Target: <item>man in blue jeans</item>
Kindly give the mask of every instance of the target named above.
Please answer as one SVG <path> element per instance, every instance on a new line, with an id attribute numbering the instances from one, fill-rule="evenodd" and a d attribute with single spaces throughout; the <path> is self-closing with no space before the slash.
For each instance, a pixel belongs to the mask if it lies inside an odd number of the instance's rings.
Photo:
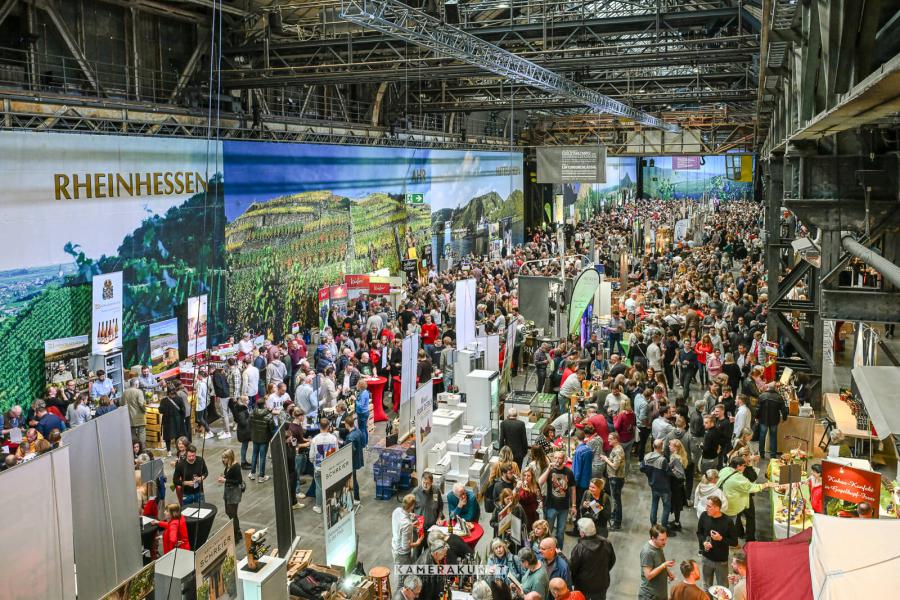
<path id="1" fill-rule="evenodd" d="M 663 454 L 664 444 L 664 439 L 656 439 L 653 443 L 653 450 L 645 456 L 640 465 L 640 471 L 646 474 L 651 490 L 651 512 L 650 517 L 651 525 L 661 525 L 667 528 L 671 507 L 670 503 L 671 499 L 670 468 L 668 460 Z M 662 505 L 662 522 L 657 521 L 658 511 L 660 501 Z M 669 536 L 675 536 L 674 532 L 669 531 Z"/>
<path id="2" fill-rule="evenodd" d="M 263 483 L 269 479 L 265 474 L 266 459 L 269 443 L 275 431 L 275 424 L 273 416 L 266 407 L 264 402 L 258 402 L 251 414 L 250 422 L 252 449 L 252 458 L 249 479 L 256 479 L 258 473 L 258 482 Z"/>
<path id="3" fill-rule="evenodd" d="M 775 458 L 777 454 L 777 428 L 780 423 L 788 418 L 788 410 L 784 401 L 775 389 L 775 383 L 769 383 L 763 393 L 759 396 L 757 417 L 759 421 L 759 450 L 761 458 L 766 458 L 766 448 L 765 444 L 767 435 L 769 453 L 768 458 Z"/>
<path id="4" fill-rule="evenodd" d="M 552 453 L 550 465 L 539 477 L 539 485 L 546 486 L 544 496 L 544 506 L 546 518 L 557 541 L 558 548 L 562 551 L 564 540 L 564 534 L 568 513 L 576 514 L 576 481 L 573 471 L 565 466 L 565 453 L 561 451 Z"/>

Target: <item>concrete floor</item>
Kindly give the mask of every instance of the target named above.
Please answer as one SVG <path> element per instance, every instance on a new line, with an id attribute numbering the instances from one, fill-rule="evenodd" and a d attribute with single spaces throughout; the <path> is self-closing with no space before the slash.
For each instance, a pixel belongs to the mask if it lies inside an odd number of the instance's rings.
<path id="1" fill-rule="evenodd" d="M 640 580 L 639 556 L 641 547 L 648 538 L 650 495 L 645 476 L 638 471 L 636 460 L 632 460 L 623 492 L 624 517 L 622 530 L 609 533 L 617 555 L 608 598 L 636 598 Z M 366 570 L 375 565 L 392 566 L 392 557 L 390 547 L 390 515 L 398 505 L 397 500 L 381 501 L 374 499 L 375 492 L 371 466 L 367 464 L 359 479 L 362 502 L 357 513 L 356 529 L 359 540 L 358 556 Z M 275 542 L 275 515 L 272 480 L 262 484 L 246 479 L 248 471 L 244 471 L 247 490 L 238 509 L 241 529 L 270 527 L 270 542 Z M 214 481 L 221 472 L 221 452 L 230 446 L 238 455 L 240 445 L 234 437 L 228 440 L 209 439 L 202 449 L 210 472 L 206 490 L 206 501 L 217 505 L 219 509 L 213 528 L 214 532 L 226 523 L 221 485 Z M 313 549 L 313 561 L 324 561 L 324 529 L 323 516 L 312 511 L 312 499 L 306 499 L 304 508 L 294 511 L 296 530 L 301 537 L 300 548 Z M 697 557 L 696 512 L 689 508 L 682 512 L 683 532 L 670 540 L 666 549 L 666 557 L 678 561 Z M 772 535 L 768 497 L 764 492 L 756 495 L 758 539 L 770 539 Z M 486 534 L 475 551 L 484 556 L 490 540 Z M 383 437 L 383 424 L 378 424 L 380 430 L 369 437 L 373 444 Z M 568 553 L 577 541 L 574 537 L 567 537 L 564 550 Z M 243 544 L 238 544 L 237 553 L 239 558 L 244 556 Z M 489 532 L 488 515 L 483 516 L 482 524 Z M 166 472 L 171 476 L 172 467 L 166 460 Z M 196 439 L 199 451 L 203 440 Z"/>

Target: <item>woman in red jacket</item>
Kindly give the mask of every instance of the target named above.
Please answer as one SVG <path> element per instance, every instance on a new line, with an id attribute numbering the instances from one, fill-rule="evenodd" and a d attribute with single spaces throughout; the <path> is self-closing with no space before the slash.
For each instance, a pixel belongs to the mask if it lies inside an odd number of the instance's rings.
<path id="1" fill-rule="evenodd" d="M 181 509 L 179 505 L 174 503 L 168 505 L 166 509 L 169 520 L 165 522 L 157 522 L 158 527 L 163 530 L 163 548 L 164 554 L 175 548 L 186 550 L 191 550 L 190 546 L 185 519 L 181 514 Z"/>
<path id="2" fill-rule="evenodd" d="M 699 365 L 699 369 L 698 369 L 702 385 L 704 386 L 708 385 L 708 373 L 706 367 L 706 362 L 707 354 L 711 354 L 713 351 L 713 346 L 709 335 L 705 333 L 695 347 L 695 351 Z"/>

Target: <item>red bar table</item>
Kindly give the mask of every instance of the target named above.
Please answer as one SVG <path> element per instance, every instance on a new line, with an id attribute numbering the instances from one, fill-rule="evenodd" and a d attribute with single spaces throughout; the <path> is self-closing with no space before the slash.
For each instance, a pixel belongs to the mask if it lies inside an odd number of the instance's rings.
<path id="1" fill-rule="evenodd" d="M 374 417 L 375 422 L 386 421 L 388 418 L 384 411 L 383 404 L 383 393 L 387 382 L 387 378 L 379 376 L 377 377 L 370 377 L 366 378 L 373 405 Z"/>

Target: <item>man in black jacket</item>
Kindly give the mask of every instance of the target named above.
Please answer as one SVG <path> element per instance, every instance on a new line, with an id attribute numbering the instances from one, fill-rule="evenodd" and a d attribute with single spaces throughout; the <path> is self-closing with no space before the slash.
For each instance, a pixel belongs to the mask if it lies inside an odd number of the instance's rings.
<path id="1" fill-rule="evenodd" d="M 173 476 L 173 483 L 183 489 L 183 506 L 195 503 L 201 503 L 205 502 L 203 482 L 208 475 L 208 470 L 203 458 L 197 456 L 197 448 L 191 444 L 187 450 L 185 459 L 177 461 Z"/>
<path id="2" fill-rule="evenodd" d="M 259 403 L 251 413 L 250 420 L 251 439 L 253 446 L 250 479 L 255 479 L 258 468 L 259 477 L 258 482 L 263 483 L 269 479 L 265 474 L 266 459 L 269 443 L 275 431 L 275 425 L 273 416 L 263 403 Z"/>
<path id="3" fill-rule="evenodd" d="M 616 558 L 613 546 L 606 538 L 596 535 L 596 528 L 594 522 L 588 518 L 581 518 L 577 522 L 580 539 L 572 551 L 569 563 L 571 577 L 575 589 L 582 592 L 587 600 L 606 600 L 606 595 L 610 582 L 610 572 L 616 562 Z"/>
<path id="4" fill-rule="evenodd" d="M 421 576 L 422 584 L 421 592 L 419 596 L 419 600 L 440 600 L 443 596 L 448 579 L 443 576 L 435 574 Z M 448 545 L 445 541 L 438 539 L 429 544 L 428 551 L 422 554 L 417 563 L 423 566 L 430 566 L 447 564 Z"/>
<path id="5" fill-rule="evenodd" d="M 721 511 L 721 499 L 715 496 L 710 496 L 707 500 L 706 510 L 698 520 L 697 536 L 701 546 L 701 570 L 705 589 L 713 585 L 713 575 L 717 585 L 727 586 L 729 547 L 737 544 L 738 540 L 735 526 L 732 520 Z"/>
<path id="6" fill-rule="evenodd" d="M 500 447 L 507 446 L 509 447 L 517 464 L 521 467 L 528 450 L 528 441 L 525 423 L 517 418 L 517 409 L 512 407 L 507 410 L 507 418 L 501 422 L 499 430 L 499 443 Z"/>
<path id="7" fill-rule="evenodd" d="M 784 401 L 776 391 L 774 383 L 770 383 L 759 397 L 757 417 L 759 421 L 759 453 L 762 458 L 766 457 L 765 441 L 768 433 L 769 459 L 777 457 L 777 426 L 788 417 L 788 411 Z"/>

